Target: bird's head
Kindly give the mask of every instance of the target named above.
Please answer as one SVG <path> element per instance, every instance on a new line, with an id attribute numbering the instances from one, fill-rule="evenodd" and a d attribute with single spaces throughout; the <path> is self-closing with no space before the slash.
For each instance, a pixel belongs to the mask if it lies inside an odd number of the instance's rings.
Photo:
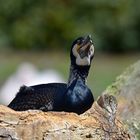
<path id="1" fill-rule="evenodd" d="M 88 36 L 82 37 L 77 38 L 73 43 L 72 45 L 70 57 L 71 57 L 71 63 L 72 65 L 81 66 L 90 66 L 94 55 L 94 48 L 93 43 L 91 39 L 91 37 L 89 34 Z"/>

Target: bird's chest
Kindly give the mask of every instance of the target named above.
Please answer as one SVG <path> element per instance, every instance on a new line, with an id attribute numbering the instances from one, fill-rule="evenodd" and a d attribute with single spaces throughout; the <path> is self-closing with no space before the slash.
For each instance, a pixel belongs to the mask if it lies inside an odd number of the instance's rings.
<path id="1" fill-rule="evenodd" d="M 86 86 L 81 80 L 77 80 L 74 85 L 72 85 L 69 89 L 67 93 L 68 98 L 71 102 L 76 103 L 76 104 L 81 102 L 86 98 L 87 94 L 88 91 Z"/>

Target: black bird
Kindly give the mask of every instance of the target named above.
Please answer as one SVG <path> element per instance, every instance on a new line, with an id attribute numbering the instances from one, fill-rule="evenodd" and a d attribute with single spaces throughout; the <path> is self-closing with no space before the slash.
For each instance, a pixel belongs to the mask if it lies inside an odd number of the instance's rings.
<path id="1" fill-rule="evenodd" d="M 54 83 L 37 85 L 26 87 L 28 86 L 22 86 L 16 96 L 8 106 L 9 107 L 17 111 L 24 111 L 30 109 L 38 109 L 44 111 L 59 111 L 74 112 L 78 114 L 84 113 L 84 112 L 90 108 L 94 101 L 94 99 L 91 91 L 86 84 L 86 79 L 88 75 L 91 64 L 94 54 L 94 47 L 90 36 L 85 36 L 87 37 L 81 37 L 75 40 L 72 45 L 70 56 L 71 60 L 70 73 L 68 83 Z"/>

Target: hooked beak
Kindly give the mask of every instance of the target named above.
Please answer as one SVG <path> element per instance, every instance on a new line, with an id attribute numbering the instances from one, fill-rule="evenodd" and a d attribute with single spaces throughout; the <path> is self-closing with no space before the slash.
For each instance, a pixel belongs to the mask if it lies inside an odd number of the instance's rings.
<path id="1" fill-rule="evenodd" d="M 85 58 L 83 57 L 88 56 L 91 45 L 93 44 L 91 39 L 91 35 L 87 35 L 89 36 L 86 36 L 83 42 L 80 46 L 81 46 L 78 51 L 78 52 L 81 57 L 81 58 Z"/>

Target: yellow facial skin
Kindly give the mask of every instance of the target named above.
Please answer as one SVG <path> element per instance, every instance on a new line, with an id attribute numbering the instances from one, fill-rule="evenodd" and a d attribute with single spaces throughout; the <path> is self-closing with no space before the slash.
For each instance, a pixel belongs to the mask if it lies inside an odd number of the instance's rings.
<path id="1" fill-rule="evenodd" d="M 94 54 L 94 48 L 93 43 L 92 45 L 89 41 L 88 43 L 81 47 L 80 45 L 76 44 L 74 46 L 72 50 L 73 54 L 76 58 L 76 64 L 80 66 L 86 66 L 90 65 L 91 61 L 90 63 L 91 59 L 91 58 Z M 87 49 L 88 46 L 88 52 L 86 53 L 89 54 L 83 57 L 81 57 L 79 52 L 82 51 L 87 51 L 86 49 Z M 90 44 L 90 48 L 89 46 Z"/>

